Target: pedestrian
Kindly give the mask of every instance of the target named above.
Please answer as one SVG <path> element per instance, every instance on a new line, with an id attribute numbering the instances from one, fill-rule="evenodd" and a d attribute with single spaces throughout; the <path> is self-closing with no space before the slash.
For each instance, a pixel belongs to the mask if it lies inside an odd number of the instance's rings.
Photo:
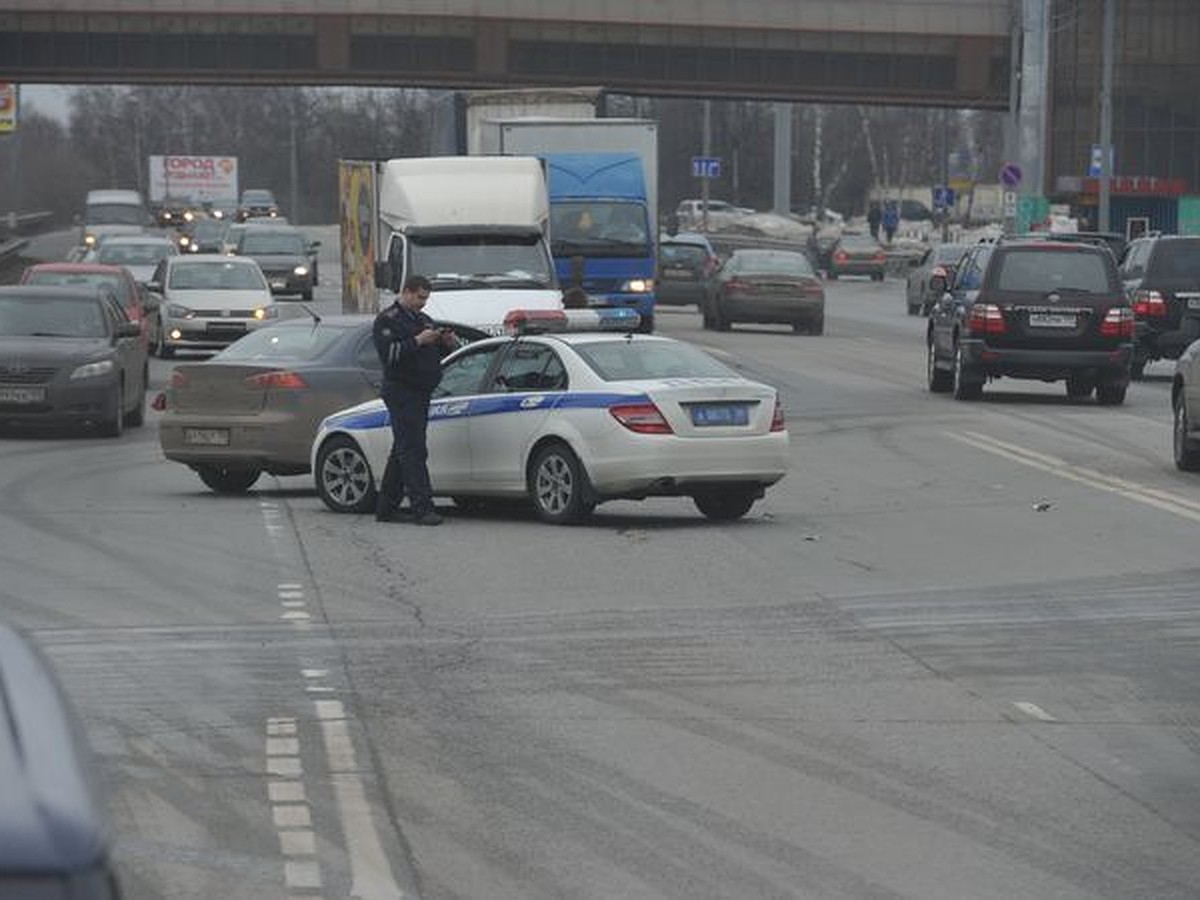
<path id="1" fill-rule="evenodd" d="M 400 505 L 406 494 L 409 500 L 409 514 L 413 523 L 432 526 L 441 524 L 442 518 L 434 509 L 427 460 L 426 430 L 431 394 L 441 380 L 441 358 L 459 344 L 452 330 L 438 327 L 423 311 L 431 291 L 431 282 L 423 276 L 418 275 L 407 278 L 395 302 L 377 315 L 373 328 L 373 340 L 383 366 L 382 398 L 389 412 L 393 441 L 379 488 L 376 512 L 376 521 L 393 521 L 401 514 Z"/>
<path id="2" fill-rule="evenodd" d="M 882 215 L 882 224 L 888 245 L 891 245 L 899 223 L 899 214 L 895 202 L 889 202 L 885 208 Z"/>
<path id="3" fill-rule="evenodd" d="M 878 202 L 871 202 L 868 209 L 867 219 L 870 233 L 873 239 L 878 240 L 882 215 Z"/>

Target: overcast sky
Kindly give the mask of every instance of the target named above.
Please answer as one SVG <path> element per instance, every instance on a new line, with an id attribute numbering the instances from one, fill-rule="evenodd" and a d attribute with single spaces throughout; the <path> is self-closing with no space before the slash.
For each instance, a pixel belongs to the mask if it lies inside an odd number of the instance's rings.
<path id="1" fill-rule="evenodd" d="M 40 113 L 67 122 L 69 115 L 69 100 L 71 93 L 76 89 L 72 86 L 27 84 L 21 84 L 20 89 L 21 106 L 27 110 L 35 110 Z"/>

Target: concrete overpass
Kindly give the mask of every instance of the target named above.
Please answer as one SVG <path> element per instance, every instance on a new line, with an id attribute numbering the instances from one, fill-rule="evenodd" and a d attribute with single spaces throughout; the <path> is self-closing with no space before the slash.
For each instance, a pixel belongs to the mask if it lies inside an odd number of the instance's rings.
<path id="1" fill-rule="evenodd" d="M 555 0 L 205 0 L 0 0 L 0 81 L 72 83 L 204 83 L 477 87 L 602 84 L 615 92 L 833 102 L 890 103 L 1002 109 L 1008 106 L 1012 0 Z"/>

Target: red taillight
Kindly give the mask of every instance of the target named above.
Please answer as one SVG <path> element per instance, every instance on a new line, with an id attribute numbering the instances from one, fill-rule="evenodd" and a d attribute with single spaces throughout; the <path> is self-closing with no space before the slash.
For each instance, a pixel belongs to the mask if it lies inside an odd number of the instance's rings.
<path id="1" fill-rule="evenodd" d="M 1001 309 L 996 304 L 976 303 L 972 307 L 968 317 L 968 330 L 973 334 L 1003 334 L 1007 330 Z"/>
<path id="2" fill-rule="evenodd" d="M 775 403 L 770 429 L 771 432 L 781 432 L 786 430 L 784 411 L 777 396 Z"/>
<path id="3" fill-rule="evenodd" d="M 874 261 L 879 262 L 886 262 L 886 255 L 881 252 L 874 255 Z"/>
<path id="4" fill-rule="evenodd" d="M 839 250 L 834 255 L 834 259 L 839 262 L 846 262 L 849 258 L 845 251 Z"/>
<path id="5" fill-rule="evenodd" d="M 737 291 L 745 293 L 750 293 L 755 292 L 756 287 L 753 283 L 738 279 L 731 279 L 725 283 L 727 291 Z"/>
<path id="6" fill-rule="evenodd" d="M 1135 333 L 1134 311 L 1126 307 L 1110 308 L 1100 326 L 1100 333 L 1105 337 L 1133 338 Z"/>
<path id="7" fill-rule="evenodd" d="M 814 296 L 819 296 L 823 294 L 823 290 L 819 281 L 806 281 L 802 283 L 801 289 L 804 294 Z"/>
<path id="8" fill-rule="evenodd" d="M 632 404 L 616 405 L 609 408 L 610 414 L 626 428 L 637 433 L 646 434 L 672 434 L 673 430 L 658 408 L 653 402 Z"/>
<path id="9" fill-rule="evenodd" d="M 301 376 L 294 372 L 281 370 L 262 373 L 246 377 L 244 381 L 247 386 L 252 388 L 301 389 L 307 388 L 307 384 Z"/>
<path id="10" fill-rule="evenodd" d="M 1136 290 L 1133 295 L 1132 308 L 1135 315 L 1141 317 L 1165 317 L 1168 313 L 1166 302 L 1161 293 L 1155 290 Z"/>
<path id="11" fill-rule="evenodd" d="M 159 392 L 154 398 L 150 407 L 156 411 L 165 411 L 167 408 L 167 398 L 165 392 Z"/>

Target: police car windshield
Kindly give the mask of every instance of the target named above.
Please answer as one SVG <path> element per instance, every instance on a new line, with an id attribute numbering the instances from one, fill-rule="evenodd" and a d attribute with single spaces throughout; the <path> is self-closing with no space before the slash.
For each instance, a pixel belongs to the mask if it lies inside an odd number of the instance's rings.
<path id="1" fill-rule="evenodd" d="M 632 341 L 621 339 L 577 344 L 573 347 L 577 353 L 599 377 L 606 381 L 631 381 L 673 378 L 717 378 L 736 377 L 736 373 L 704 352 L 688 344 L 664 341 Z"/>

